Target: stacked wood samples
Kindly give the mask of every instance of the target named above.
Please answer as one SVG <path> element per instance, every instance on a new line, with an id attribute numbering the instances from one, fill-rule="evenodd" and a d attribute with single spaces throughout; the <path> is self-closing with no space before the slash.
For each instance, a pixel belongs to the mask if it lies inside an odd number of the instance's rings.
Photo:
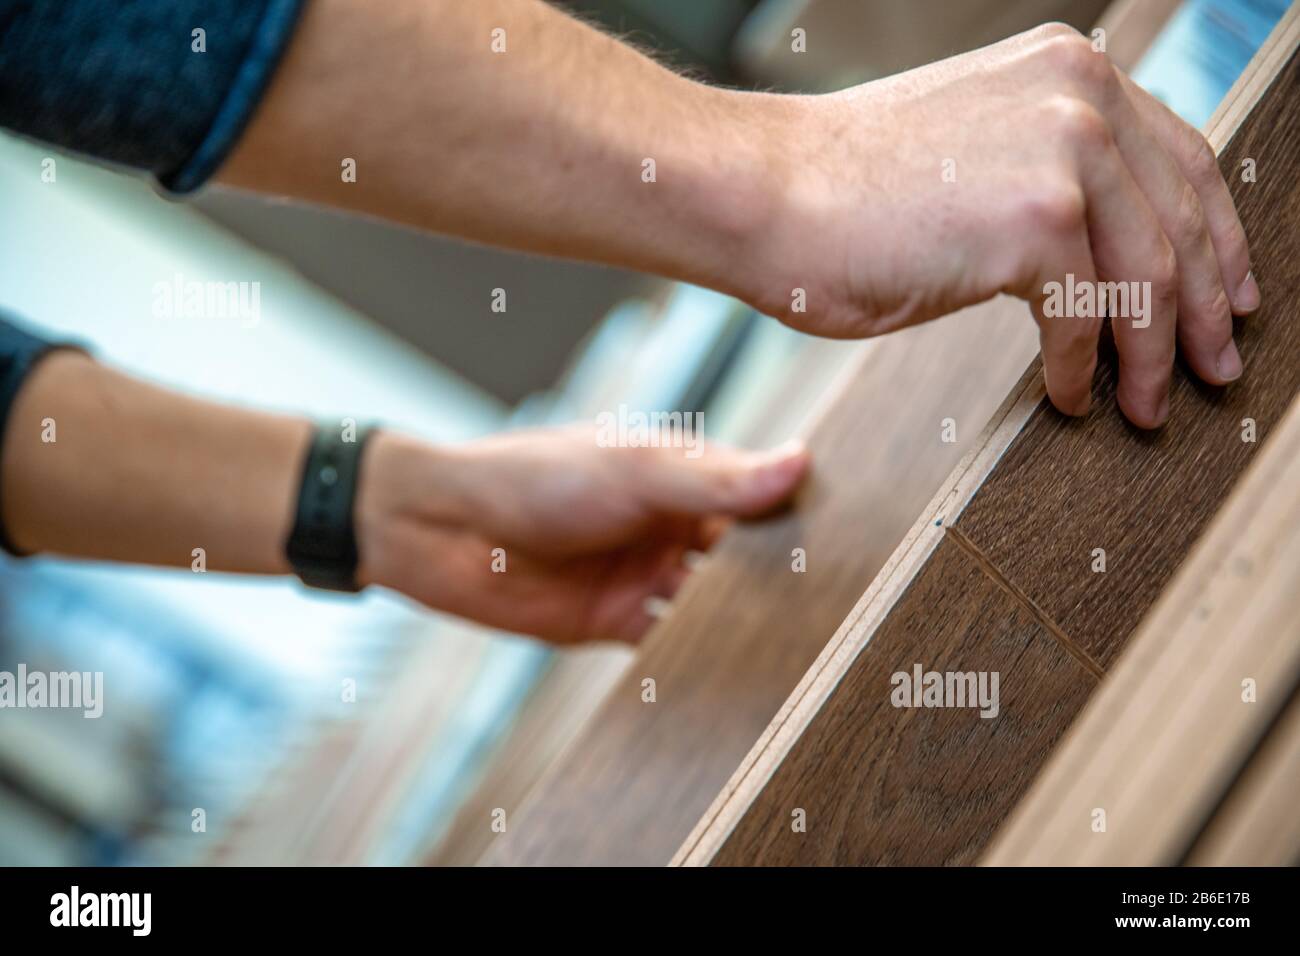
<path id="1" fill-rule="evenodd" d="M 987 864 L 1282 864 L 1300 863 L 1300 695 L 1300 403 L 1298 398 L 1142 626 L 1112 674 L 1078 720 L 984 858 Z"/>
<path id="2" fill-rule="evenodd" d="M 1065 421 L 1044 400 L 1040 376 L 1034 368 L 994 421 L 980 447 L 951 478 L 677 854 L 677 861 L 692 864 L 895 863 L 973 863 L 1124 644 L 1260 447 L 1243 439 L 1246 420 L 1261 439 L 1269 436 L 1300 386 L 1300 324 L 1292 320 L 1300 279 L 1300 193 L 1294 186 L 1300 153 L 1297 63 L 1292 58 L 1300 25 L 1293 7 L 1226 100 L 1209 131 L 1251 240 L 1255 272 L 1265 292 L 1262 310 L 1237 328 L 1248 374 L 1229 390 L 1211 390 L 1178 371 L 1172 388 L 1170 423 L 1155 435 L 1128 427 L 1115 410 L 1113 361 L 1099 373 L 1092 412 L 1084 420 Z M 999 671 L 1003 704 L 998 718 L 985 721 L 973 708 L 954 712 L 891 705 L 891 677 L 920 663 L 926 670 Z M 1237 174 L 1247 157 L 1271 172 L 1250 183 Z"/>
<path id="3" fill-rule="evenodd" d="M 644 649 L 586 727 L 539 785 L 483 859 L 490 863 L 561 864 L 664 864 L 668 862 L 882 566 L 904 534 L 1036 351 L 1036 335 L 1024 303 L 1000 299 L 934 323 L 868 343 L 861 360 L 831 397 L 807 437 L 815 456 L 814 476 L 794 511 L 777 519 L 731 532 L 679 596 L 673 614 L 648 637 Z M 1007 629 L 1004 652 L 1019 660 L 1028 654 L 1044 674 L 1060 662 L 1058 648 L 1027 641 L 1037 623 L 1030 617 Z M 1134 16 L 1137 3 L 1119 3 L 1109 33 L 1124 35 L 1135 57 L 1160 25 L 1155 18 Z M 1062 712 L 1074 713 L 1085 697 L 1062 685 Z M 643 680 L 655 680 L 656 702 L 642 701 Z M 970 582 L 991 605 L 1009 606 L 975 581 Z M 806 556 L 806 572 L 791 573 L 795 548 Z M 945 419 L 953 420 L 956 442 L 945 441 Z M 1028 777 L 1005 800 L 1015 799 Z"/>

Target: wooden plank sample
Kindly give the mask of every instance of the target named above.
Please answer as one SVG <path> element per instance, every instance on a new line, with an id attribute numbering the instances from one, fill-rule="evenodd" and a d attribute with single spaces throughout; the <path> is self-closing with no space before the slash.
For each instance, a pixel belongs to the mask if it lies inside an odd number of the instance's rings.
<path id="1" fill-rule="evenodd" d="M 976 562 L 950 538 L 943 538 L 905 591 L 887 622 L 842 677 L 836 693 L 843 706 L 821 710 L 778 768 L 768 787 L 782 796 L 745 817 L 712 859 L 713 866 L 760 862 L 765 865 L 954 864 L 973 862 L 984 841 L 1029 785 L 1034 771 L 1091 693 L 1097 679 L 1070 656 L 1021 604 L 996 585 Z M 973 675 L 997 706 L 983 711 L 971 702 L 969 678 L 962 686 L 965 706 L 895 707 L 896 675 L 913 675 L 918 664 L 923 671 Z"/>
<path id="2" fill-rule="evenodd" d="M 1180 862 L 1280 712 L 1294 703 L 1300 680 L 1300 481 L 1300 403 L 1298 399 L 1160 600 L 1111 674 L 998 837 L 984 862 L 993 865 L 1046 864 L 1168 865 Z M 1243 781 L 1247 789 L 1228 795 L 1249 807 L 1271 808 L 1268 816 L 1251 821 L 1226 804 L 1225 832 L 1200 849 L 1201 862 L 1221 862 L 1248 827 L 1261 826 L 1250 840 L 1269 839 L 1279 825 L 1296 834 L 1295 791 L 1285 785 L 1296 778 L 1297 718 L 1292 712 L 1280 722 L 1278 744 L 1263 746 Z M 1105 832 L 1094 829 L 1098 809 L 1105 814 Z M 1284 851 L 1292 855 L 1300 845 L 1293 839 Z"/>
<path id="3" fill-rule="evenodd" d="M 1293 7 L 1226 99 L 1207 135 L 1219 151 L 1251 238 L 1266 303 L 1241 339 L 1248 364 L 1247 382 L 1219 396 L 1176 375 L 1172 424 L 1160 435 L 1140 437 L 1119 421 L 1104 374 L 1093 413 L 1082 422 L 1067 422 L 1049 409 L 1035 370 L 991 424 L 975 453 L 959 467 L 675 856 L 679 863 L 768 862 L 765 844 L 743 838 L 791 804 L 792 789 L 857 787 L 875 770 L 840 759 L 804 765 L 814 779 L 792 780 L 782 765 L 817 746 L 815 728 L 836 726 L 833 712 L 857 707 L 846 679 L 875 640 L 892 632 L 894 616 L 915 613 L 904 599 L 944 536 L 966 550 L 989 577 L 1013 596 L 1090 672 L 1099 674 L 1166 581 L 1249 457 L 1230 443 L 1242 443 L 1242 418 L 1251 417 L 1266 434 L 1300 385 L 1300 332 L 1290 318 L 1300 276 L 1300 255 L 1292 255 L 1300 214 L 1287 161 L 1298 155 L 1294 52 L 1298 21 Z M 1127 573 L 1156 581 L 1112 583 L 1111 600 L 1131 602 L 1119 610 L 1091 598 L 1099 585 L 1088 580 L 1092 547 L 1108 547 L 1125 558 L 1141 557 L 1147 564 L 1129 564 Z M 929 804 L 949 798 L 919 786 L 911 796 L 913 819 L 892 824 L 913 831 L 940 812 Z M 867 826 L 840 832 L 839 859 L 876 860 L 876 847 L 852 842 L 855 837 L 882 839 Z M 1235 175 L 1236 163 L 1245 156 L 1270 157 L 1278 164 L 1270 182 L 1243 183 Z M 1007 773 L 1024 773 L 1025 751 L 991 739 L 983 760 L 999 763 Z M 1211 491 L 1203 495 L 1186 477 L 1200 475 Z M 1043 586 L 1040 574 L 1067 594 Z M 930 623 L 937 634 L 944 623 L 936 617 Z M 856 732 L 869 736 L 875 729 L 861 725 Z M 1223 151 L 1226 138 L 1236 131 L 1231 148 Z M 1105 469 L 1120 471 L 1116 482 Z"/>
<path id="4" fill-rule="evenodd" d="M 383 695 L 368 695 L 354 705 L 361 713 L 341 719 L 339 713 L 319 716 L 278 773 L 269 778 L 229 824 L 203 860 L 216 865 L 359 865 L 369 862 L 368 849 L 387 822 L 404 784 L 420 769 L 415 754 L 430 745 L 429 728 L 446 726 L 476 679 L 489 652 L 490 636 L 473 624 L 448 619 L 433 640 L 427 631 L 404 635 L 413 643 L 410 653 L 401 654 L 401 672 L 391 676 L 381 669 Z"/>
<path id="5" fill-rule="evenodd" d="M 884 562 L 932 492 L 974 438 L 962 425 L 983 420 L 1036 348 L 1035 333 L 1022 303 L 1000 300 L 942 326 L 931 324 L 870 343 L 808 435 L 815 461 L 813 474 L 795 509 L 768 521 L 733 528 L 679 594 L 672 613 L 650 633 L 638 659 L 486 857 L 486 862 L 542 864 L 665 864 Z M 943 418 L 958 421 L 957 443 L 943 442 Z M 657 702 L 643 703 L 641 681 L 655 679 Z M 807 571 L 794 573 L 792 551 L 806 552 Z"/>

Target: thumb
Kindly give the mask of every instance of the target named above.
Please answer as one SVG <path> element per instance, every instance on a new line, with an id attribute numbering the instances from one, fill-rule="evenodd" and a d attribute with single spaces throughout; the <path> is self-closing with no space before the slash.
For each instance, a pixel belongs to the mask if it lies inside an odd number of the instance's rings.
<path id="1" fill-rule="evenodd" d="M 673 454 L 657 456 L 654 466 L 641 473 L 649 502 L 661 511 L 691 514 L 722 514 L 739 517 L 753 517 L 770 511 L 790 498 L 807 473 L 812 458 L 801 441 L 792 440 L 772 450 L 761 452 L 744 451 L 714 444 L 705 445 L 700 458 L 690 459 Z"/>

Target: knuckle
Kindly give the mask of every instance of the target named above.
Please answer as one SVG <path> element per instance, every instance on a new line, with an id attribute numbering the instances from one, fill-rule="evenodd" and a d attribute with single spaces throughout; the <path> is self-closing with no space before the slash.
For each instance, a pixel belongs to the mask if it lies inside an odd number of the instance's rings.
<path id="1" fill-rule="evenodd" d="M 1057 346 L 1056 356 L 1077 370 L 1081 374 L 1095 362 L 1098 336 L 1098 323 L 1089 321 L 1074 321 Z"/>
<path id="2" fill-rule="evenodd" d="M 1249 244 L 1244 228 L 1239 221 L 1235 221 L 1229 229 L 1226 238 L 1224 239 L 1223 258 L 1225 262 L 1240 263 L 1242 269 L 1249 269 Z"/>
<path id="3" fill-rule="evenodd" d="M 1227 298 L 1221 287 L 1217 292 L 1202 292 L 1193 307 L 1185 309 L 1180 305 L 1177 327 L 1178 340 L 1185 350 L 1193 350 L 1217 356 L 1219 350 L 1232 336 L 1232 325 L 1229 317 Z"/>
<path id="4" fill-rule="evenodd" d="M 1026 194 L 1022 201 L 1022 214 L 1024 223 L 1033 231 L 1056 235 L 1071 234 L 1083 228 L 1086 214 L 1086 201 L 1081 187 L 1073 181 L 1062 181 Z"/>
<path id="5" fill-rule="evenodd" d="M 1054 21 L 1041 24 L 1029 31 L 1029 36 L 1042 42 L 1046 42 L 1059 38 L 1077 37 L 1082 39 L 1082 34 L 1076 29 L 1068 24 L 1058 21 Z"/>
<path id="6" fill-rule="evenodd" d="M 1171 377 L 1176 348 L 1174 339 L 1171 335 L 1167 341 L 1162 337 L 1143 337 L 1140 348 L 1132 347 L 1120 347 L 1121 371 L 1121 387 L 1132 397 L 1157 395 L 1167 388 Z"/>
<path id="7" fill-rule="evenodd" d="M 1221 284 L 1218 284 L 1216 290 L 1211 296 L 1204 312 L 1206 319 L 1201 325 L 1204 333 L 1215 345 L 1222 345 L 1232 336 L 1232 324 L 1230 319 L 1231 309 L 1227 295 Z"/>
<path id="8" fill-rule="evenodd" d="M 1108 123 L 1100 111 L 1085 101 L 1073 97 L 1061 96 L 1049 101 L 1047 108 L 1049 114 L 1048 121 L 1052 130 L 1062 139 L 1079 149 L 1099 152 L 1110 148 L 1113 144 L 1113 138 Z"/>
<path id="9" fill-rule="evenodd" d="M 1045 57 L 1053 70 L 1073 82 L 1088 89 L 1102 89 L 1115 80 L 1114 71 L 1108 57 L 1094 48 L 1091 41 L 1076 31 L 1052 37 L 1045 42 L 1042 48 Z"/>
<path id="10" fill-rule="evenodd" d="M 1189 127 L 1188 144 L 1185 161 L 1189 176 L 1195 182 L 1203 184 L 1211 183 L 1220 178 L 1220 173 L 1217 157 L 1207 140 L 1197 131 Z"/>
<path id="11" fill-rule="evenodd" d="M 1190 183 L 1184 183 L 1180 191 L 1176 213 L 1176 227 L 1177 237 L 1181 245 L 1189 246 L 1197 242 L 1206 231 L 1206 216 L 1197 191 Z"/>
<path id="12" fill-rule="evenodd" d="M 1178 262 L 1176 253 L 1171 243 L 1162 236 L 1151 259 L 1150 278 L 1155 294 L 1165 299 L 1175 296 L 1178 276 Z"/>

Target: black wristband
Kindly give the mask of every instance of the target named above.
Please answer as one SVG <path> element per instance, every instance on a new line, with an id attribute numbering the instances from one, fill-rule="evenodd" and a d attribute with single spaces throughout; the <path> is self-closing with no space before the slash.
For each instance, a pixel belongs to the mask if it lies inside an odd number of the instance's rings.
<path id="1" fill-rule="evenodd" d="M 357 428 L 349 441 L 345 439 L 343 428 L 323 424 L 317 428 L 305 461 L 293 529 L 286 545 L 287 558 L 297 576 L 310 587 L 349 592 L 360 591 L 356 577 L 358 558 L 353 513 L 362 456 L 371 428 Z"/>

